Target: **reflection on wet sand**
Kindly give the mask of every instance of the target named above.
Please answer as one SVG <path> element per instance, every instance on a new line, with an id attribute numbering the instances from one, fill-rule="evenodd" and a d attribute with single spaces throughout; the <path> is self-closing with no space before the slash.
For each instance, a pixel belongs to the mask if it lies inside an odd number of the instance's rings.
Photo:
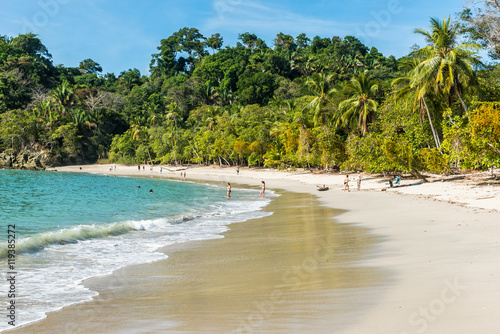
<path id="1" fill-rule="evenodd" d="M 28 333 L 36 327 L 36 333 L 62 332 L 75 333 L 134 333 L 151 332 L 188 333 L 332 333 L 349 327 L 368 308 L 376 305 L 377 297 L 373 292 L 375 286 L 381 287 L 388 274 L 375 268 L 362 267 L 359 262 L 374 254 L 379 237 L 358 226 L 336 223 L 333 218 L 339 211 L 319 206 L 315 197 L 309 194 L 284 193 L 264 210 L 274 212 L 272 216 L 232 225 L 223 239 L 219 239 L 175 245 L 164 249 L 170 258 L 155 263 L 125 268 L 108 277 L 91 280 L 85 284 L 101 294 L 93 301 L 72 306 L 49 315 L 47 319 L 18 331 Z"/>

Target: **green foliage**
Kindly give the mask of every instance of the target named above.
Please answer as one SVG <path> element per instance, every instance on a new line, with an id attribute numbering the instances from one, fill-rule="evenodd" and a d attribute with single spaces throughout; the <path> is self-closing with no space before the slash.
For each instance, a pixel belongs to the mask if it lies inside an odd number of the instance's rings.
<path id="1" fill-rule="evenodd" d="M 341 169 L 346 170 L 362 170 L 373 173 L 392 169 L 385 155 L 383 148 L 383 140 L 380 135 L 368 134 L 367 136 L 359 137 L 354 136 L 349 138 L 347 142 L 346 151 L 349 158 L 345 162 L 341 164 Z"/>
<path id="2" fill-rule="evenodd" d="M 53 154 L 56 156 L 57 160 L 76 162 L 79 152 L 81 152 L 81 138 L 83 137 L 78 134 L 78 130 L 76 125 L 72 123 L 67 123 L 69 124 L 59 126 L 56 130 L 52 133 L 51 138 L 55 144 L 55 148 L 53 150 Z"/>
<path id="3" fill-rule="evenodd" d="M 15 110 L 10 110 L 0 115 L 0 140 L 2 144 L 0 147 L 3 150 L 10 149 L 15 153 L 16 153 L 28 147 L 32 142 L 33 137 L 36 135 L 36 129 L 33 124 L 34 118 L 27 111 Z"/>
<path id="4" fill-rule="evenodd" d="M 20 108 L 26 105 L 29 101 L 31 96 L 27 90 L 23 88 L 17 80 L 11 75 L 0 73 L 0 113 L 9 110 Z"/>
<path id="5" fill-rule="evenodd" d="M 80 70 L 84 72 L 83 73 L 91 74 L 95 74 L 103 72 L 102 71 L 102 67 L 96 62 L 89 58 L 82 61 L 79 65 Z"/>
<path id="6" fill-rule="evenodd" d="M 445 128 L 445 134 L 444 147 L 451 157 L 451 160 L 458 166 L 470 169 L 480 169 L 484 170 L 496 166 L 500 166 L 500 106 L 498 102 L 485 102 L 476 104 L 476 108 L 467 119 L 456 117 Z"/>
<path id="7" fill-rule="evenodd" d="M 131 131 L 127 131 L 122 135 L 115 135 L 111 144 L 109 158 L 113 161 L 120 163 L 139 163 L 135 158 L 135 154 L 137 146 L 131 135 Z"/>
<path id="8" fill-rule="evenodd" d="M 402 135 L 395 135 L 388 137 L 378 134 L 370 134 L 363 137 L 353 137 L 348 140 L 347 150 L 349 158 L 341 167 L 346 170 L 364 170 L 372 173 L 387 172 L 399 172 L 412 173 L 418 175 L 420 171 L 428 171 L 440 173 L 446 171 L 448 168 L 446 157 L 441 154 L 438 150 L 426 148 L 416 149 L 412 146 L 410 141 Z"/>
<path id="9" fill-rule="evenodd" d="M 421 148 L 418 153 L 418 158 L 423 168 L 421 169 L 428 171 L 436 173 L 440 173 L 447 172 L 449 168 L 448 156 L 443 154 L 435 148 Z"/>
<path id="10" fill-rule="evenodd" d="M 250 70 L 246 70 L 242 75 L 237 85 L 238 90 L 237 93 L 241 102 L 244 104 L 267 104 L 271 98 L 275 89 L 277 88 L 275 77 L 271 74 L 260 72 L 254 72 Z"/>
<path id="11" fill-rule="evenodd" d="M 206 40 L 206 45 L 212 49 L 213 51 L 214 54 L 216 50 L 220 50 L 223 44 L 223 39 L 218 32 Z"/>
<path id="12" fill-rule="evenodd" d="M 34 148 L 45 151 L 58 163 L 101 160 L 109 157 L 109 161 L 134 164 L 145 162 L 181 164 L 191 163 L 262 166 L 290 169 L 301 167 L 334 167 L 372 172 L 395 171 L 417 174 L 422 171 L 445 172 L 453 165 L 464 168 L 487 168 L 499 164 L 500 130 L 497 104 L 478 103 L 467 113 L 471 101 L 499 101 L 498 66 L 492 65 L 486 70 L 476 71 L 475 45 L 458 45 L 458 28 L 448 20 L 432 20 L 430 32 L 416 30 L 428 38 L 429 45 L 399 60 L 385 56 L 375 47 L 369 48 L 354 36 L 328 38 L 316 36 L 310 40 L 304 33 L 295 37 L 282 33 L 277 34 L 271 50 L 257 35 L 248 32 L 240 34 L 237 46 L 223 46 L 223 38 L 217 33 L 206 39 L 196 28 L 183 28 L 162 40 L 151 60 L 149 75 L 143 75 L 136 69 L 128 69 L 117 75 L 110 73 L 102 75 L 102 67 L 91 59 L 84 59 L 77 68 L 53 66 L 50 53 L 35 34 L 0 38 L 0 150 L 21 151 Z"/>

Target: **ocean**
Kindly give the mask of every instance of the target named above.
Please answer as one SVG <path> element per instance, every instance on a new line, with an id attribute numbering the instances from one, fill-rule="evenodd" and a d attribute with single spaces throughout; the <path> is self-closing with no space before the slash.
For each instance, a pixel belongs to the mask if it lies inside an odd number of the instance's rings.
<path id="1" fill-rule="evenodd" d="M 18 326 L 42 319 L 51 311 L 91 299 L 97 293 L 84 287 L 81 282 L 88 278 L 110 274 L 115 270 L 125 266 L 162 260 L 169 256 L 157 251 L 161 247 L 175 243 L 206 239 L 221 238 L 229 224 L 273 214 L 262 210 L 276 194 L 266 190 L 266 199 L 262 200 L 257 189 L 233 189 L 231 200 L 226 199 L 226 190 L 224 186 L 148 178 L 116 177 L 88 174 L 0 170 L 0 220 L 2 228 L 0 235 L 0 302 L 3 310 L 0 331 L 13 328 L 9 315 L 14 314 L 14 325 Z M 12 313 L 12 301 L 16 309 Z"/>

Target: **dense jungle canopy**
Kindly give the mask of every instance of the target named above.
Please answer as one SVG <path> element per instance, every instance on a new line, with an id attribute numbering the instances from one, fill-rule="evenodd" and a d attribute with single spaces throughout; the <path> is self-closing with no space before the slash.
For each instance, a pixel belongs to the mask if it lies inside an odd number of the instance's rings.
<path id="1" fill-rule="evenodd" d="M 156 54 L 152 55 L 149 74 L 142 74 L 136 69 L 126 69 L 118 75 L 111 73 L 103 74 L 100 64 L 91 59 L 83 59 L 77 68 L 54 65 L 51 54 L 36 34 L 25 34 L 14 37 L 0 36 L 0 153 L 19 154 L 26 151 L 45 152 L 53 164 L 107 161 L 119 163 L 208 164 L 263 166 L 282 168 L 312 167 L 373 172 L 392 171 L 416 173 L 420 171 L 445 172 L 452 168 L 469 169 L 487 169 L 500 164 L 500 68 L 494 62 L 486 63 L 477 56 L 481 48 L 487 48 L 494 61 L 498 56 L 496 45 L 488 36 L 491 31 L 471 10 L 465 10 L 458 21 L 431 19 L 428 27 L 415 29 L 415 33 L 425 36 L 427 45 L 413 47 L 406 56 L 398 59 L 381 54 L 376 47 L 367 47 L 355 36 L 330 37 L 278 34 L 271 46 L 251 32 L 240 33 L 238 45 L 226 47 L 220 33 L 205 37 L 195 28 L 183 28 L 159 42 Z"/>

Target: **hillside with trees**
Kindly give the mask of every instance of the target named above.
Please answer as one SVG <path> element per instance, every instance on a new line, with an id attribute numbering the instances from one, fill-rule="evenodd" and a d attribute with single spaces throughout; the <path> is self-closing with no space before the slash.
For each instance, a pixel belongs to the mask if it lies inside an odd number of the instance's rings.
<path id="1" fill-rule="evenodd" d="M 128 69 L 117 75 L 111 73 L 103 74 L 101 65 L 91 59 L 83 59 L 77 68 L 54 65 L 51 54 L 35 34 L 26 34 L 15 37 L 0 36 L 0 153 L 4 160 L 31 152 L 43 152 L 46 164 L 68 164 L 103 161 L 118 163 L 205 164 L 264 166 L 284 169 L 300 167 L 374 172 L 395 171 L 417 174 L 423 171 L 441 173 L 453 169 L 487 169 L 500 164 L 500 67 L 482 63 L 477 53 L 485 46 L 495 60 L 498 55 L 496 41 L 474 11 L 465 10 L 458 21 L 431 19 L 429 27 L 416 29 L 415 33 L 426 37 L 426 46 L 414 46 L 409 54 L 399 59 L 381 54 L 376 47 L 368 47 L 354 36 L 330 37 L 278 34 L 271 46 L 251 32 L 241 33 L 236 46 L 226 46 L 220 33 L 205 37 L 195 28 L 184 28 L 162 40 L 151 60 L 150 73 L 142 74 L 136 69 Z"/>

